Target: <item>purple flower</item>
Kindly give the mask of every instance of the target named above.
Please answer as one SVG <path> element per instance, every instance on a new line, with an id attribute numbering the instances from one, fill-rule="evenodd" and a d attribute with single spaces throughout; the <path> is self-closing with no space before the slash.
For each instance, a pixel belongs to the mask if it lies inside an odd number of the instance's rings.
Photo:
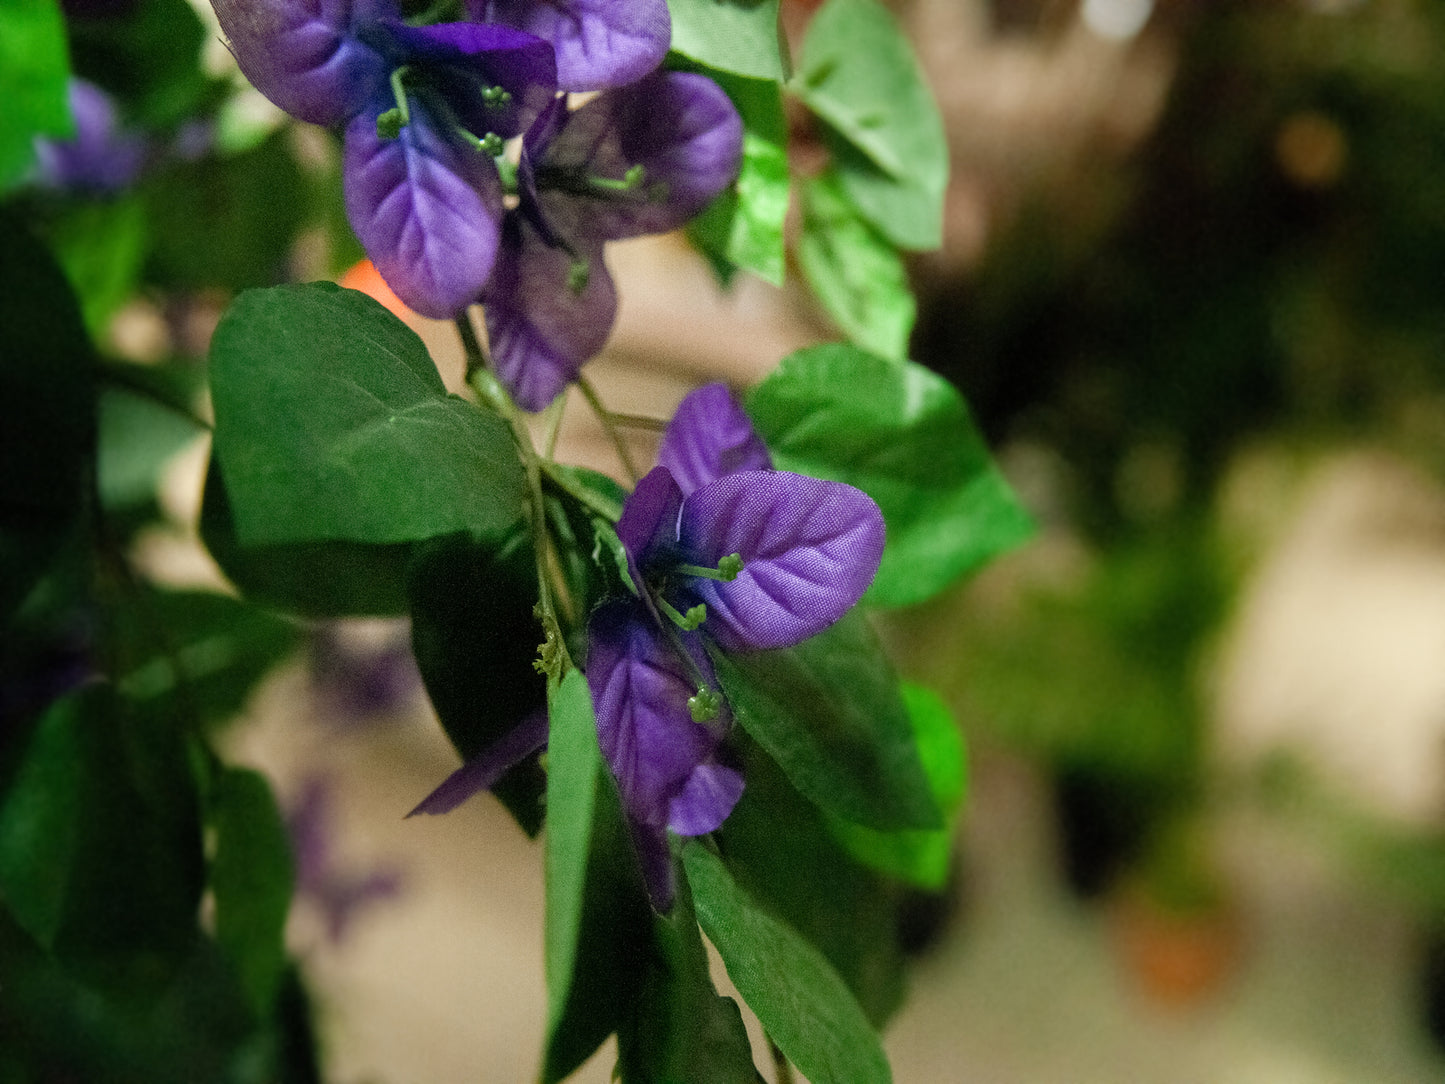
<path id="1" fill-rule="evenodd" d="M 668 51 L 671 35 L 670 15 L 665 0 L 550 0 L 540 3 L 535 0 L 468 0 L 468 10 L 480 21 L 506 25 L 531 33 L 552 43 L 556 54 L 558 86 L 565 91 L 587 91 L 622 85 L 636 81 L 656 69 Z"/>
<path id="2" fill-rule="evenodd" d="M 148 142 L 143 136 L 126 130 L 121 126 L 114 102 L 106 92 L 88 81 L 72 78 L 68 90 L 69 103 L 76 129 L 74 137 L 64 140 L 37 138 L 35 142 L 39 182 L 47 187 L 95 193 L 114 193 L 129 187 L 139 176 L 149 154 Z"/>
<path id="3" fill-rule="evenodd" d="M 728 816 L 743 790 L 742 777 L 727 762 L 722 744 L 732 719 L 719 689 L 707 647 L 730 652 L 791 647 L 828 627 L 855 605 L 874 577 L 884 545 L 884 521 L 872 500 L 852 486 L 766 469 L 767 453 L 724 388 L 715 385 L 688 396 L 664 437 L 659 466 L 645 476 L 627 502 L 616 532 L 626 551 L 635 596 L 602 604 L 590 617 L 587 671 L 602 752 L 617 780 L 655 905 L 669 908 L 674 890 L 666 831 L 692 836 L 714 830 Z M 679 468 L 685 481 L 680 485 L 669 464 Z"/>
<path id="4" fill-rule="evenodd" d="M 494 159 L 505 139 L 521 133 L 555 96 L 556 80 L 552 46 L 544 40 L 510 27 L 463 22 L 413 28 L 402 23 L 395 0 L 212 0 L 242 71 L 263 94 L 298 119 L 344 129 L 345 200 L 351 225 L 381 275 L 408 307 L 428 316 L 451 317 L 475 300 L 491 273 L 499 238 L 503 190 Z"/>
<path id="5" fill-rule="evenodd" d="M 741 162 L 742 124 L 727 95 L 706 76 L 658 72 L 634 84 L 604 92 L 573 113 L 560 98 L 541 115 L 525 135 L 518 173 L 519 206 L 507 215 L 493 277 L 483 295 L 491 350 L 499 377 L 523 409 L 541 411 L 603 347 L 615 317 L 616 294 L 602 257 L 605 241 L 668 231 L 688 222 L 735 179 Z"/>

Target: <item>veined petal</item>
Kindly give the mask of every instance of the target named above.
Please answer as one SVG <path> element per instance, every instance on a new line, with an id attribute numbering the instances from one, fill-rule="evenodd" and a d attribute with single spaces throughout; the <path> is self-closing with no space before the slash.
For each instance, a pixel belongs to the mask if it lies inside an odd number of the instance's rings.
<path id="1" fill-rule="evenodd" d="M 518 214 L 508 214 L 504 227 L 504 237 L 491 282 L 483 297 L 490 348 L 499 379 L 521 408 L 534 412 L 542 410 L 575 379 L 585 363 L 601 351 L 612 328 L 616 310 L 616 291 L 603 261 L 600 243 L 576 258 L 569 250 L 548 244 L 530 221 Z"/>
<path id="2" fill-rule="evenodd" d="M 739 116 L 725 93 L 711 79 L 692 73 L 659 72 L 629 86 L 606 91 L 576 111 L 548 149 L 538 169 L 538 187 L 557 186 L 557 196 L 577 203 L 577 214 L 592 235 L 612 239 L 670 231 L 691 219 L 735 180 L 740 166 L 743 128 Z M 643 175 L 631 190 L 599 192 L 587 189 L 585 178 L 599 177 L 621 182 L 638 165 Z"/>
<path id="3" fill-rule="evenodd" d="M 719 824 L 737 798 L 730 783 L 713 770 L 720 733 L 693 721 L 686 702 L 697 692 L 696 676 L 636 599 L 599 606 L 589 622 L 589 653 L 586 671 L 596 716 L 601 752 L 617 780 L 625 809 L 634 821 L 657 828 L 670 824 L 677 804 L 678 821 L 686 827 L 701 823 L 720 811 Z M 709 661 L 695 641 L 688 649 L 705 681 L 716 688 Z M 694 774 L 705 767 L 704 778 L 694 783 Z"/>
<path id="4" fill-rule="evenodd" d="M 658 464 L 668 469 L 684 493 L 688 494 L 723 475 L 742 470 L 766 470 L 772 467 L 771 456 L 749 419 L 723 383 L 713 383 L 699 388 L 688 394 L 678 407 L 663 436 L 658 453 Z"/>
<path id="5" fill-rule="evenodd" d="M 556 68 L 551 45 L 540 38 L 510 27 L 461 22 L 414 27 L 390 19 L 381 25 L 400 57 L 425 65 L 427 77 L 434 81 L 460 122 L 479 137 L 491 131 L 506 139 L 522 133 L 553 99 L 556 91 Z M 486 103 L 481 96 L 483 86 L 501 87 L 512 96 L 506 105 Z"/>
<path id="6" fill-rule="evenodd" d="M 533 0 L 468 0 L 468 8 L 475 19 L 516 27 L 548 40 L 556 50 L 558 87 L 566 91 L 588 91 L 630 83 L 654 71 L 667 53 L 671 36 L 670 16 L 665 0 L 553 0 L 544 4 Z"/>
<path id="7" fill-rule="evenodd" d="M 735 806 L 744 789 L 743 775 L 734 769 L 718 763 L 704 763 L 696 767 L 688 778 L 681 792 L 675 796 L 669 807 L 668 828 L 679 835 L 692 836 L 705 834 L 719 828 Z"/>
<path id="8" fill-rule="evenodd" d="M 302 120 L 328 126 L 342 123 L 361 111 L 389 76 L 390 65 L 382 55 L 357 35 L 357 29 L 379 18 L 398 17 L 400 13 L 393 0 L 211 0 L 219 22 L 241 70 L 258 90 L 283 110 Z"/>
<path id="9" fill-rule="evenodd" d="M 502 199 L 500 180 L 491 158 L 437 132 L 422 103 L 412 100 L 411 121 L 394 141 L 381 140 L 376 133 L 377 108 L 360 113 L 346 129 L 344 163 L 346 208 L 353 228 L 379 273 L 407 306 L 424 315 L 449 319 L 477 299 L 492 270 L 499 239 Z"/>
<path id="10" fill-rule="evenodd" d="M 476 794 L 489 789 L 508 771 L 545 746 L 548 739 L 548 718 L 545 712 L 537 712 L 524 719 L 481 752 L 453 772 L 433 791 L 408 813 L 407 817 L 423 814 L 443 814 L 451 811 Z"/>
<path id="11" fill-rule="evenodd" d="M 651 470 L 640 481 L 626 501 L 616 530 L 634 566 L 630 570 L 635 583 L 643 583 L 637 567 L 645 565 L 676 546 L 678 523 L 684 494 L 668 470 L 660 466 Z"/>
<path id="12" fill-rule="evenodd" d="M 825 629 L 852 608 L 873 580 L 884 546 L 884 521 L 874 501 L 855 487 L 780 471 L 744 471 L 727 475 L 698 489 L 684 501 L 678 527 L 685 554 L 699 566 L 714 566 L 725 554 L 740 553 L 744 568 L 732 583 L 693 578 L 687 586 L 709 608 L 704 628 L 724 649 L 741 650 L 789 647 Z"/>

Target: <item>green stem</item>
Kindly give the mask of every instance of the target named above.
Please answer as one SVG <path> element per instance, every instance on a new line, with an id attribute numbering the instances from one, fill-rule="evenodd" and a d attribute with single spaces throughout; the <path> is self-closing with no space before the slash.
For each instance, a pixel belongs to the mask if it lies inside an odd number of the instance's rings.
<path id="1" fill-rule="evenodd" d="M 595 513 L 614 524 L 620 519 L 622 511 L 621 506 L 576 483 L 565 470 L 556 464 L 544 459 L 541 463 L 542 470 L 554 483 Z"/>
<path id="2" fill-rule="evenodd" d="M 616 416 L 603 405 L 594 386 L 584 377 L 578 375 L 577 384 L 602 425 L 629 476 L 631 483 L 635 486 L 640 479 L 640 475 L 633 461 L 630 453 L 616 426 Z"/>
<path id="3" fill-rule="evenodd" d="M 560 664 L 558 679 L 573 666 L 559 619 L 552 581 L 560 565 L 554 550 L 551 534 L 547 528 L 542 480 L 544 463 L 538 455 L 524 417 L 490 371 L 487 357 L 476 335 L 468 314 L 464 312 L 456 317 L 455 322 L 466 354 L 468 379 L 480 396 L 496 409 L 510 425 L 524 468 L 528 491 L 528 514 L 533 538 L 541 617 L 549 642 L 554 642 Z"/>

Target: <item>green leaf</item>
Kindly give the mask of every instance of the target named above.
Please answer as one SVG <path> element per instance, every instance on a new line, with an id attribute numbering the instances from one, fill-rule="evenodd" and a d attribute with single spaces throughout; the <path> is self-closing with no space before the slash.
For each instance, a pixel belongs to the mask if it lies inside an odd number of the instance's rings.
<path id="1" fill-rule="evenodd" d="M 905 960 L 901 930 L 907 896 L 902 883 L 864 866 L 839 843 L 819 808 L 800 793 L 772 758 L 744 734 L 735 744 L 747 783 L 742 797 L 715 837 L 733 876 L 748 895 L 820 951 L 845 982 L 875 1028 L 882 1028 L 903 1001 Z"/>
<path id="2" fill-rule="evenodd" d="M 866 620 L 856 610 L 822 633 L 791 649 L 733 655 L 712 651 L 718 678 L 739 723 L 779 764 L 802 793 L 819 806 L 851 821 L 881 829 L 937 828 L 940 817 L 931 800 L 895 676 Z"/>
<path id="3" fill-rule="evenodd" d="M 67 81 L 70 73 L 64 20 L 56 0 L 9 0 L 0 7 L 0 101 L 5 102 L 0 114 L 0 190 L 4 190 L 22 178 L 34 161 L 33 139 L 37 135 L 61 138 L 73 136 L 74 128 L 67 97 Z"/>
<path id="4" fill-rule="evenodd" d="M 939 112 L 907 40 L 891 14 L 875 0 L 828 0 L 810 21 L 804 40 L 799 74 L 789 85 L 837 138 L 830 142 L 854 148 L 875 168 L 875 176 L 845 156 L 839 163 L 843 170 L 843 186 L 873 223 L 894 243 L 906 248 L 932 248 L 940 244 L 942 200 L 948 173 L 947 145 Z M 894 193 L 890 199 L 879 200 L 876 189 L 881 183 Z"/>
<path id="5" fill-rule="evenodd" d="M 75 766 L 85 763 L 79 722 L 80 698 L 66 697 L 53 705 L 36 726 L 14 779 L 0 806 L 0 898 L 18 923 L 42 946 L 51 948 L 62 920 L 83 799 Z"/>
<path id="6" fill-rule="evenodd" d="M 776 82 L 733 76 L 688 64 L 717 81 L 736 106 L 744 124 L 743 160 L 736 185 L 723 193 L 688 227 L 689 238 L 717 267 L 724 281 L 738 268 L 749 270 L 775 285 L 782 286 L 785 273 L 784 225 L 788 207 L 790 182 L 787 155 L 787 130 L 780 88 Z"/>
<path id="7" fill-rule="evenodd" d="M 589 692 L 584 675 L 573 669 L 551 693 L 547 788 L 545 964 L 548 992 L 548 1026 L 543 1081 L 552 1084 L 570 1075 L 633 1014 L 651 931 L 651 914 L 615 787 L 602 764 Z"/>
<path id="8" fill-rule="evenodd" d="M 682 856 L 696 902 L 699 923 L 722 957 L 730 977 L 773 1041 L 812 1084 L 886 1084 L 893 1078 L 878 1037 L 845 984 L 820 953 L 785 924 L 760 909 L 736 883 L 720 859 L 699 842 L 686 844 Z"/>
<path id="9" fill-rule="evenodd" d="M 184 0 L 139 0 L 124 17 L 102 14 L 94 17 L 74 16 L 67 19 L 75 71 L 134 105 L 137 120 L 146 127 L 165 128 L 181 124 L 199 112 L 211 84 L 202 67 L 201 58 L 208 31 L 192 6 Z"/>
<path id="10" fill-rule="evenodd" d="M 909 341 L 918 311 L 902 259 L 897 252 L 860 213 L 842 189 L 837 173 L 829 172 L 806 181 L 802 190 L 802 232 L 798 244 L 798 258 L 802 271 L 822 304 L 849 338 L 860 347 L 890 360 L 907 361 Z"/>
<path id="11" fill-rule="evenodd" d="M 7 211 L 0 213 L 0 328 L 4 329 L 3 361 L 0 365 L 0 400 L 6 407 L 5 434 L 0 443 L 0 621 L 7 620 L 56 553 L 60 541 L 80 519 L 85 478 L 93 460 L 95 436 L 94 356 L 73 292 L 57 264 L 17 216 Z"/>
<path id="12" fill-rule="evenodd" d="M 99 453 L 97 485 L 103 505 L 110 509 L 123 509 L 152 504 L 158 499 L 162 469 L 173 455 L 197 439 L 203 431 L 201 424 L 150 398 L 123 388 L 106 388 L 101 391 L 98 403 Z"/>
<path id="13" fill-rule="evenodd" d="M 67 201 L 46 233 L 58 259 L 81 300 L 87 328 L 98 337 L 102 335 L 114 313 L 136 293 L 149 242 L 149 226 L 143 201 L 132 193 L 102 200 L 82 199 Z"/>
<path id="14" fill-rule="evenodd" d="M 254 147 L 237 154 L 208 156 L 196 162 L 175 161 L 145 179 L 140 189 L 151 231 L 147 271 L 149 281 L 181 290 L 217 288 L 230 292 L 273 284 L 287 277 L 287 263 L 297 234 L 308 220 L 313 194 L 298 162 L 285 126 Z"/>
<path id="15" fill-rule="evenodd" d="M 886 606 L 908 605 L 928 598 L 1028 537 L 1033 525 L 994 464 L 961 396 L 948 382 L 916 363 L 899 365 L 844 345 L 826 345 L 795 352 L 747 396 L 746 406 L 780 468 L 848 483 L 862 489 L 878 503 L 887 524 L 887 544 L 879 572 L 864 601 Z"/>
<path id="16" fill-rule="evenodd" d="M 710 1084 L 764 1084 L 753 1063 L 750 1042 L 738 1005 L 731 998 L 719 996 L 712 982 L 707 955 L 699 931 L 690 888 L 685 877 L 679 879 L 677 897 L 669 915 L 652 915 L 652 938 L 636 1014 L 618 1034 L 619 1058 L 616 1074 L 624 1084 L 706 1081 Z"/>
<path id="17" fill-rule="evenodd" d="M 131 996 L 157 997 L 172 980 L 199 936 L 196 921 L 204 880 L 198 797 L 191 765 L 193 751 L 176 719 L 164 712 L 135 712 L 106 685 L 93 685 L 53 706 L 34 732 L 0 812 L 0 891 L 18 921 L 78 979 Z"/>
<path id="18" fill-rule="evenodd" d="M 943 829 L 884 833 L 829 816 L 828 827 L 853 856 L 870 867 L 934 892 L 944 889 L 952 867 L 953 829 L 966 789 L 966 761 L 961 732 L 943 700 L 931 690 L 904 683 L 903 692 L 915 739 L 935 803 L 945 818 Z"/>
<path id="19" fill-rule="evenodd" d="M 366 295 L 324 283 L 269 288 L 244 293 L 223 318 L 214 335 L 211 352 L 216 451 L 235 519 L 237 539 L 243 546 L 340 540 L 382 544 L 414 541 L 460 531 L 501 534 L 521 520 L 524 475 L 505 421 L 447 393 L 422 341 L 390 312 Z"/>
<path id="20" fill-rule="evenodd" d="M 216 843 L 209 876 L 215 903 L 215 935 L 218 943 L 236 970 L 257 1017 L 269 1017 L 287 967 L 284 931 L 294 884 L 291 848 L 284 822 L 267 779 L 255 771 L 229 767 L 218 776 L 211 797 L 210 820 Z"/>
<path id="21" fill-rule="evenodd" d="M 403 616 L 407 611 L 406 577 L 412 551 L 411 544 L 374 545 L 341 541 L 306 542 L 242 547 L 237 539 L 229 496 L 213 455 L 205 486 L 200 523 L 201 537 L 217 564 L 251 603 L 312 618 L 352 616 Z"/>
<path id="22" fill-rule="evenodd" d="M 464 761 L 472 759 L 532 714 L 546 710 L 546 683 L 533 667 L 543 633 L 532 609 L 537 599 L 535 560 L 531 546 L 519 534 L 502 547 L 489 546 L 466 535 L 453 535 L 419 545 L 408 578 L 413 652 L 428 693 L 442 726 Z M 530 757 L 505 774 L 491 789 L 530 836 L 541 830 L 545 780 L 536 757 Z"/>
<path id="23" fill-rule="evenodd" d="M 786 78 L 790 65 L 782 44 L 778 21 L 780 0 L 667 0 L 672 22 L 671 48 L 675 52 L 713 68 L 753 78 L 780 81 Z"/>

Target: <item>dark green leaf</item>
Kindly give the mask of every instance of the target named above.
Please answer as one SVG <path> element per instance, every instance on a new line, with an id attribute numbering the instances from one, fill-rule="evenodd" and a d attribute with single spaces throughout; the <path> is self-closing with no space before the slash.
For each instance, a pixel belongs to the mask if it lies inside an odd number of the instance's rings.
<path id="1" fill-rule="evenodd" d="M 413 654 L 442 726 L 464 761 L 476 756 L 529 716 L 546 709 L 546 684 L 534 668 L 543 631 L 532 610 L 537 598 L 535 561 L 531 547 L 518 536 L 502 547 L 488 546 L 466 535 L 453 535 L 420 545 L 408 577 Z M 491 788 L 527 833 L 534 836 L 542 824 L 544 776 L 534 756 L 509 771 Z"/>
<path id="2" fill-rule="evenodd" d="M 880 1029 L 903 1002 L 905 961 L 901 929 L 907 895 L 901 883 L 864 866 L 843 847 L 829 828 L 828 817 L 794 787 L 776 763 L 752 740 L 737 743 L 748 785 L 741 799 L 716 837 L 732 874 L 746 893 L 821 951 L 849 987 L 873 1025 Z"/>
<path id="3" fill-rule="evenodd" d="M 543 1080 L 553 1084 L 574 1072 L 606 1038 L 631 1018 L 642 976 L 639 962 L 647 952 L 651 915 L 615 788 L 602 765 L 586 677 L 573 669 L 551 693 L 547 791 L 545 964 L 548 990 L 548 1033 Z"/>
<path id="4" fill-rule="evenodd" d="M 210 879 L 215 905 L 215 933 L 218 944 L 234 966 L 254 1010 L 262 1018 L 269 1018 L 287 966 L 284 930 L 294 883 L 291 849 L 285 826 L 268 781 L 255 771 L 230 767 L 221 773 L 212 790 L 210 817 L 216 841 Z"/>
<path id="5" fill-rule="evenodd" d="M 204 876 L 198 804 L 189 744 L 172 716 L 129 710 L 107 686 L 95 685 L 56 704 L 37 729 L 0 812 L 0 886 L 7 901 L 23 901 L 14 916 L 78 978 L 104 988 L 152 998 L 163 991 L 194 946 Z"/>
<path id="6" fill-rule="evenodd" d="M 966 762 L 961 733 L 948 708 L 935 692 L 904 683 L 903 692 L 919 753 L 929 782 L 933 800 L 945 818 L 944 828 L 884 833 L 829 816 L 828 826 L 851 854 L 866 865 L 932 891 L 944 889 L 951 870 L 954 824 L 966 789 Z"/>
<path id="7" fill-rule="evenodd" d="M 753 78 L 780 81 L 788 76 L 789 62 L 783 47 L 778 24 L 779 0 L 667 0 L 672 22 L 671 50 L 713 68 Z"/>
<path id="8" fill-rule="evenodd" d="M 940 823 L 917 752 L 897 680 L 866 620 L 856 610 L 822 633 L 791 649 L 732 655 L 713 651 L 718 678 L 739 723 L 779 764 L 802 793 L 818 805 L 846 819 L 880 829 L 935 828 Z"/>
<path id="9" fill-rule="evenodd" d="M 0 7 L 0 101 L 5 102 L 0 114 L 0 191 L 9 187 L 24 176 L 34 161 L 33 139 L 37 134 L 65 138 L 75 132 L 66 94 L 69 71 L 64 20 L 56 0 L 10 0 Z"/>
<path id="10" fill-rule="evenodd" d="M 948 172 L 947 146 L 939 113 L 907 40 L 890 13 L 875 0 L 828 0 L 810 22 L 803 42 L 801 68 L 791 87 L 840 140 L 858 151 L 877 171 L 860 184 L 854 162 L 843 162 L 843 186 L 884 235 L 903 248 L 931 248 L 940 244 L 942 199 Z M 871 187 L 881 183 L 895 192 L 891 199 L 881 201 Z"/>
<path id="11" fill-rule="evenodd" d="M 0 621 L 7 619 L 55 553 L 60 539 L 70 531 L 80 515 L 86 473 L 93 456 L 95 437 L 94 357 L 73 292 L 55 261 L 12 213 L 0 213 L 0 321 L 4 333 L 3 362 L 0 366 L 0 401 L 6 404 L 5 434 L 0 441 Z"/>
<path id="12" fill-rule="evenodd" d="M 116 311 L 135 294 L 149 243 L 149 225 L 142 200 L 133 194 L 103 200 L 81 199 L 66 201 L 47 233 L 49 241 L 80 298 L 87 327 L 99 337 Z"/>
<path id="13" fill-rule="evenodd" d="M 825 308 L 851 340 L 864 349 L 895 361 L 907 360 L 909 342 L 916 316 L 916 305 L 903 263 L 897 251 L 865 220 L 841 188 L 837 173 L 829 172 L 806 181 L 802 190 L 803 229 L 798 244 L 798 260 L 805 276 Z"/>
<path id="14" fill-rule="evenodd" d="M 184 289 L 220 288 L 230 291 L 273 284 L 286 278 L 293 241 L 306 221 L 312 197 L 284 127 L 256 146 L 235 154 L 208 157 L 195 162 L 175 161 L 145 181 L 140 190 L 150 224 L 149 279 L 163 285 Z"/>
<path id="15" fill-rule="evenodd" d="M 618 1075 L 624 1084 L 706 1081 L 710 1084 L 764 1084 L 753 1063 L 749 1039 L 737 1003 L 718 995 L 710 977 L 708 959 L 698 929 L 690 888 L 685 877 L 679 878 L 678 893 L 670 915 L 653 915 L 653 932 L 635 1017 L 619 1033 Z"/>
<path id="16" fill-rule="evenodd" d="M 758 907 L 733 879 L 721 860 L 702 844 L 691 841 L 682 852 L 702 928 L 717 949 L 732 980 L 783 1053 L 813 1084 L 885 1084 L 893 1078 L 878 1038 L 848 987 L 819 952 L 785 924 Z"/>
<path id="17" fill-rule="evenodd" d="M 226 488 L 213 456 L 206 480 L 200 523 L 201 537 L 217 564 L 249 601 L 277 610 L 315 618 L 350 616 L 400 616 L 407 612 L 406 577 L 412 551 L 410 544 L 375 545 L 338 541 L 248 546 L 240 546 Z"/>
<path id="18" fill-rule="evenodd" d="M 881 605 L 902 605 L 922 601 L 1029 536 L 1033 525 L 992 461 L 960 394 L 946 381 L 917 364 L 898 365 L 847 346 L 825 345 L 794 353 L 748 395 L 747 408 L 781 468 L 856 485 L 877 502 L 887 522 L 888 540 L 880 571 L 864 600 Z"/>
<path id="19" fill-rule="evenodd" d="M 506 423 L 447 392 L 421 340 L 380 304 L 358 292 L 320 283 L 251 291 L 241 296 L 221 321 L 212 342 L 212 387 L 216 418 L 215 445 L 241 546 L 341 540 L 382 544 L 414 541 L 461 531 L 501 534 L 521 519 L 524 476 Z"/>
<path id="20" fill-rule="evenodd" d="M 201 725 L 225 722 L 241 710 L 260 678 L 297 648 L 300 632 L 292 625 L 229 596 L 209 591 L 172 591 L 138 587 L 108 614 L 112 660 L 118 689 L 141 711 L 167 713 Z"/>
<path id="21" fill-rule="evenodd" d="M 744 124 L 743 160 L 736 186 L 721 194 L 688 228 L 690 238 L 722 273 L 725 280 L 737 268 L 749 270 L 775 285 L 782 286 L 785 272 L 784 226 L 789 200 L 789 173 L 787 157 L 787 133 L 780 88 L 775 82 L 729 75 L 690 65 L 715 79 L 737 107 Z"/>
<path id="22" fill-rule="evenodd" d="M 195 10 L 184 0 L 138 0 L 134 11 L 120 17 L 106 13 L 94 17 L 76 16 L 68 19 L 75 72 L 135 105 L 135 120 L 149 127 L 172 127 L 194 116 L 204 99 L 210 84 L 201 67 L 201 54 L 208 34 Z"/>

